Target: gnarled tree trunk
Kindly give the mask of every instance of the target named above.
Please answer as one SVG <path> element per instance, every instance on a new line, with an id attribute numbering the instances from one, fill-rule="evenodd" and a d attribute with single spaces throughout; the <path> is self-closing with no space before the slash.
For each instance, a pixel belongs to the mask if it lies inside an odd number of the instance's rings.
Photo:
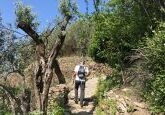
<path id="1" fill-rule="evenodd" d="M 65 39 L 66 33 L 66 28 L 69 21 L 71 17 L 70 15 L 65 15 L 63 20 L 60 26 L 61 31 L 59 35 L 58 36 L 59 39 L 55 42 L 51 51 L 50 54 L 46 55 L 45 50 L 45 46 L 43 40 L 39 38 L 39 36 L 28 24 L 24 22 L 20 22 L 18 23 L 18 27 L 28 34 L 35 42 L 36 44 L 36 49 L 37 59 L 38 63 L 36 65 L 34 79 L 35 94 L 37 98 L 38 109 L 40 109 L 41 114 L 47 115 L 48 98 L 48 94 L 49 90 L 53 75 L 53 70 L 55 70 L 55 72 L 59 81 L 59 83 L 65 83 L 65 79 L 61 71 L 57 61 L 56 59 Z"/>

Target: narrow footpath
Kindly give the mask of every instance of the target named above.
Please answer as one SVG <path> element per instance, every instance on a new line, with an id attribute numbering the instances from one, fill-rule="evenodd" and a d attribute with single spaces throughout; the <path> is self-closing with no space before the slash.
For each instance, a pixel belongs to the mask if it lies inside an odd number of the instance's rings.
<path id="1" fill-rule="evenodd" d="M 95 114 L 93 113 L 95 108 L 94 103 L 94 96 L 96 92 L 97 87 L 98 79 L 97 77 L 94 77 L 90 79 L 86 82 L 85 93 L 84 105 L 81 109 L 79 102 L 78 104 L 75 104 L 74 99 L 74 90 L 71 91 L 68 96 L 69 97 L 68 110 L 70 110 L 70 112 L 67 112 L 64 114 L 69 115 L 91 115 Z"/>

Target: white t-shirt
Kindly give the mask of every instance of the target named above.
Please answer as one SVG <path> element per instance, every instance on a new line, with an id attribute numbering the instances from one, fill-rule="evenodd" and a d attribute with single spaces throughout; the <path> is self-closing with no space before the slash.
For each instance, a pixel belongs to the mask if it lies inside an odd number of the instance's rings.
<path id="1" fill-rule="evenodd" d="M 79 64 L 81 65 L 76 65 L 75 69 L 74 70 L 75 74 L 76 72 L 76 79 L 74 80 L 81 81 L 85 81 L 85 79 L 81 79 L 78 77 L 78 73 L 80 66 L 84 66 L 85 71 L 85 73 L 87 73 L 88 75 L 89 71 L 88 67 L 85 67 L 86 66 Z"/>

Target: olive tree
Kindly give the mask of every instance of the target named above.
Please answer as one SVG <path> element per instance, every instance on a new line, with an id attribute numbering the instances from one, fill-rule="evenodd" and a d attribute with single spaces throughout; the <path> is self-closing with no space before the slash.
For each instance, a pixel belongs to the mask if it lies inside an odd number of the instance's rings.
<path id="1" fill-rule="evenodd" d="M 67 26 L 69 22 L 73 16 L 73 13 L 76 9 L 75 1 L 67 0 L 60 0 L 59 10 L 61 13 L 62 19 L 59 23 L 58 21 L 58 26 L 59 30 L 58 37 L 53 44 L 51 49 L 48 51 L 46 50 L 47 46 L 47 42 L 46 44 L 47 39 L 51 36 L 52 32 L 56 29 L 56 26 L 52 27 L 53 28 L 48 28 L 46 32 L 44 30 L 44 34 L 38 34 L 37 29 L 37 28 L 39 24 L 36 20 L 36 16 L 32 11 L 31 7 L 23 5 L 22 3 L 17 3 L 15 12 L 16 16 L 16 23 L 17 27 L 23 31 L 32 39 L 35 44 L 36 59 L 34 72 L 33 79 L 36 102 L 37 108 L 40 112 L 40 114 L 42 114 L 47 115 L 48 97 L 49 90 L 53 75 L 54 71 L 56 75 L 60 84 L 65 83 L 65 79 L 61 71 L 57 60 L 56 59 L 63 44 L 65 40 L 66 34 Z M 5 93 L 9 95 L 11 100 L 11 105 L 12 105 L 14 109 L 20 108 L 19 109 L 21 114 L 27 114 L 30 110 L 30 106 L 29 108 L 30 102 L 30 92 L 27 90 L 25 90 L 21 97 L 22 98 L 16 98 L 16 96 L 11 93 L 6 86 L 2 85 L 0 85 L 0 89 L 1 87 L 5 92 Z M 16 108 L 15 104 L 16 102 L 17 107 L 18 108 Z M 15 113 L 16 115 L 16 112 L 12 112 Z"/>

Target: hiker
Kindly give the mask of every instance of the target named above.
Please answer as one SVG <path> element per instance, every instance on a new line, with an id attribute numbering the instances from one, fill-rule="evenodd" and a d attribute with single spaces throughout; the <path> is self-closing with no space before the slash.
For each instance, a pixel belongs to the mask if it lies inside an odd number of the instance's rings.
<path id="1" fill-rule="evenodd" d="M 80 86 L 80 102 L 81 108 L 83 105 L 83 101 L 85 94 L 84 95 L 85 91 L 84 93 L 85 88 L 85 84 L 86 78 L 89 74 L 89 70 L 88 67 L 87 67 L 83 64 L 85 64 L 85 61 L 82 61 L 81 63 L 75 66 L 74 72 L 73 79 L 75 82 L 75 87 L 74 85 L 75 93 L 75 102 L 77 105 L 78 101 L 78 89 Z"/>

